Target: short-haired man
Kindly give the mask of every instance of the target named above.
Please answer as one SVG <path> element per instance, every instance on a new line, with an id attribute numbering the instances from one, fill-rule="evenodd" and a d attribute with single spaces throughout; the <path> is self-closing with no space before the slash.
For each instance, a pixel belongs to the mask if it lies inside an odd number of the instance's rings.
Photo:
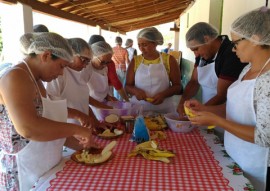
<path id="1" fill-rule="evenodd" d="M 180 100 L 177 110 L 181 118 L 184 114 L 183 105 L 186 100 L 190 99 L 196 95 L 201 86 L 202 92 L 202 103 L 206 105 L 217 105 L 226 102 L 227 89 L 238 77 L 246 63 L 241 63 L 239 59 L 234 52 L 232 52 L 233 45 L 226 35 L 222 35 L 220 36 L 215 28 L 209 24 L 204 22 L 199 22 L 191 27 L 186 34 L 186 43 L 187 47 L 191 49 L 194 53 L 197 59 L 195 65 L 191 78 L 186 87 Z"/>

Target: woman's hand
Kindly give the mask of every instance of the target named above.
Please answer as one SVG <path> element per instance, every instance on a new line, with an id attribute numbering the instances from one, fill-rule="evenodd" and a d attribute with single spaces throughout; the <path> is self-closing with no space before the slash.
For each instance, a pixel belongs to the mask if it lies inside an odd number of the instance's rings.
<path id="1" fill-rule="evenodd" d="M 78 143 L 84 147 L 82 148 L 90 148 L 94 147 L 95 148 L 99 148 L 99 146 L 93 139 L 92 133 L 91 129 L 85 128 L 80 128 L 80 130 L 78 134 L 79 135 L 74 135 L 74 137 L 80 142 Z"/>
<path id="2" fill-rule="evenodd" d="M 112 96 L 108 95 L 107 95 L 105 99 L 107 100 L 105 101 L 120 101 L 118 99 Z"/>
<path id="3" fill-rule="evenodd" d="M 137 99 L 138 100 L 146 100 L 147 96 L 145 92 L 146 91 L 140 90 L 142 89 L 137 89 L 135 95 L 135 96 Z"/>
<path id="4" fill-rule="evenodd" d="M 184 102 L 184 107 L 190 108 L 191 109 L 195 111 L 200 111 L 204 110 L 204 105 L 197 100 L 193 99 L 192 100 L 188 100 Z"/>
<path id="5" fill-rule="evenodd" d="M 81 126 L 85 127 L 89 127 L 90 125 L 90 123 L 89 116 L 81 112 L 76 116 L 76 119 L 80 122 Z"/>
<path id="6" fill-rule="evenodd" d="M 153 98 L 152 96 L 153 100 L 151 103 L 154 105 L 157 105 L 163 103 L 163 102 L 165 98 L 162 93 L 160 93 L 156 94 Z"/>
<path id="7" fill-rule="evenodd" d="M 191 124 L 200 125 L 204 125 L 209 126 L 214 125 L 216 126 L 218 122 L 218 121 L 222 118 L 213 113 L 204 111 L 199 111 L 191 110 L 191 112 L 196 116 L 192 117 L 189 117 L 189 120 L 193 123 Z"/>

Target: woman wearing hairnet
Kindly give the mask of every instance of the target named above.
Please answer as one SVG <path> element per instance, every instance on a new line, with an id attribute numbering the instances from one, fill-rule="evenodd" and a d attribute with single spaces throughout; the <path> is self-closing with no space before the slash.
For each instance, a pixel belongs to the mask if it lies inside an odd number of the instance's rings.
<path id="1" fill-rule="evenodd" d="M 90 63 L 88 67 L 84 70 L 82 72 L 82 78 L 86 81 L 89 88 L 89 93 L 91 97 L 100 102 L 107 101 L 114 101 L 118 100 L 116 98 L 109 95 L 108 73 L 108 69 L 107 66 L 111 61 L 112 56 L 113 52 L 111 46 L 107 43 L 104 41 L 99 41 L 91 45 L 91 47 L 93 54 L 93 58 Z"/>
<path id="2" fill-rule="evenodd" d="M 157 45 L 163 45 L 163 36 L 156 28 L 152 27 L 141 30 L 137 36 L 139 49 L 141 50 L 142 54 L 134 57 L 128 68 L 126 79 L 126 85 L 125 87 L 128 94 L 132 95 L 131 102 L 138 104 L 143 105 L 144 111 L 150 111 L 163 113 L 172 112 L 176 110 L 173 104 L 172 96 L 176 94 L 180 94 L 181 89 L 180 80 L 180 70 L 177 62 L 174 57 L 169 55 L 165 53 L 161 53 L 156 50 Z"/>
<path id="3" fill-rule="evenodd" d="M 53 100 L 62 99 L 67 99 L 68 113 L 68 122 L 79 124 L 85 127 L 91 127 L 95 128 L 101 125 L 89 107 L 89 102 L 92 104 L 96 103 L 101 104 L 96 101 L 88 101 L 94 99 L 89 96 L 89 89 L 87 85 L 87 82 L 82 79 L 81 75 L 81 71 L 85 69 L 91 62 L 92 56 L 92 52 L 87 42 L 80 38 L 72 38 L 67 40 L 73 51 L 73 62 L 68 65 L 64 70 L 62 75 L 48 83 L 46 88 L 49 95 Z M 103 104 L 99 107 L 106 107 Z"/>
<path id="4" fill-rule="evenodd" d="M 247 13 L 235 20 L 231 26 L 231 35 L 234 46 L 232 51 L 235 52 L 242 62 L 249 62 L 240 75 L 238 80 L 233 83 L 229 88 L 227 94 L 227 103 L 219 106 L 204 106 L 193 100 L 185 102 L 185 106 L 192 108 L 196 116 L 189 119 L 195 124 L 206 125 L 215 125 L 224 128 L 225 132 L 224 143 L 226 151 L 240 166 L 243 170 L 245 175 L 250 179 L 256 190 L 261 191 L 270 190 L 269 170 L 270 125 L 270 36 L 270 9 L 263 7 Z M 226 120 L 224 117 L 226 114 Z"/>
<path id="5" fill-rule="evenodd" d="M 122 83 L 119 79 L 117 75 L 116 70 L 115 64 L 111 59 L 111 62 L 107 64 L 108 72 L 108 80 L 109 90 L 108 94 L 113 96 L 113 88 L 115 88 L 118 93 L 122 98 L 123 100 L 128 101 L 129 101 L 129 99 L 123 87 Z M 89 40 L 88 43 L 90 46 L 95 43 L 101 41 L 105 41 L 104 37 L 100 35 L 92 35 Z"/>
<path id="6" fill-rule="evenodd" d="M 72 59 L 72 51 L 64 38 L 54 33 L 28 33 L 22 36 L 20 40 L 23 52 L 26 56 L 19 64 L 8 70 L 1 76 L 0 83 L 1 124 L 0 133 L 0 159 L 1 163 L 0 174 L 0 190 L 16 190 L 27 191 L 31 189 L 34 184 L 44 173 L 48 171 L 60 162 L 62 155 L 62 149 L 64 144 L 74 149 L 79 149 L 92 146 L 92 135 L 88 128 L 72 124 L 65 123 L 67 119 L 67 108 L 65 100 L 52 101 L 48 99 L 42 81 L 50 82 L 58 76 L 63 74 L 63 69 L 69 64 Z M 74 141 L 76 137 L 77 141 Z"/>

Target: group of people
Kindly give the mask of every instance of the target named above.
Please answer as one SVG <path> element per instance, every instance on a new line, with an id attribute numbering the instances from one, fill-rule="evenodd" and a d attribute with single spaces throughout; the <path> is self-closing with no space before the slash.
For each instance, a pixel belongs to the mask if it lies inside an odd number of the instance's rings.
<path id="1" fill-rule="evenodd" d="M 163 44 L 163 36 L 155 27 L 146 28 L 140 31 L 137 36 L 138 45 L 142 54 L 137 55 L 132 46 L 132 40 L 126 43 L 127 49 L 122 48 L 122 38 L 116 38 L 116 47 L 112 48 L 101 35 L 92 35 L 88 43 L 80 38 L 65 39 L 56 33 L 35 31 L 40 29 L 34 28 L 35 33 L 24 34 L 20 39 L 21 49 L 24 55 L 23 60 L 13 67 L 1 72 L 0 81 L 1 126 L 0 131 L 0 190 L 29 190 L 42 175 L 60 162 L 63 145 L 76 150 L 98 146 L 92 139 L 92 129 L 103 124 L 96 118 L 94 107 L 109 108 L 103 102 L 117 100 L 113 96 L 109 86 L 114 86 L 123 99 L 143 106 L 143 110 L 165 113 L 178 111 L 180 117 L 185 117 L 183 107 L 189 107 L 196 116 L 188 119 L 193 123 L 200 125 L 214 125 L 225 131 L 224 136 L 224 144 L 227 152 L 240 166 L 257 190 L 269 190 L 270 107 L 270 9 L 263 7 L 252 11 L 236 19 L 231 26 L 231 42 L 226 35 L 218 35 L 217 30 L 208 23 L 200 22 L 192 26 L 186 34 L 186 45 L 195 53 L 196 61 L 191 78 L 184 91 L 176 109 L 173 104 L 172 96 L 181 93 L 181 74 L 179 66 L 174 57 L 157 50 L 157 46 Z M 191 99 L 202 87 L 202 102 Z M 132 59 L 128 57 L 131 53 L 135 53 Z"/>

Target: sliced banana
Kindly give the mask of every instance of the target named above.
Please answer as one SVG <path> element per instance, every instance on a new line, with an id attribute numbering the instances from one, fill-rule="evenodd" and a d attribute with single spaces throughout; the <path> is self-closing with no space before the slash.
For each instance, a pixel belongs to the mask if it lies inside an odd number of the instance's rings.
<path id="1" fill-rule="evenodd" d="M 123 134 L 123 131 L 118 129 L 114 129 L 114 133 L 115 135 L 119 135 Z"/>
<path id="2" fill-rule="evenodd" d="M 96 163 L 101 163 L 106 161 L 111 157 L 112 153 L 111 151 L 107 151 L 106 153 L 103 153 L 98 157 L 93 160 L 95 164 Z"/>
<path id="3" fill-rule="evenodd" d="M 105 146 L 101 153 L 101 155 L 105 154 L 107 152 L 112 150 L 115 146 L 117 142 L 115 141 L 113 141 L 111 142 Z"/>

